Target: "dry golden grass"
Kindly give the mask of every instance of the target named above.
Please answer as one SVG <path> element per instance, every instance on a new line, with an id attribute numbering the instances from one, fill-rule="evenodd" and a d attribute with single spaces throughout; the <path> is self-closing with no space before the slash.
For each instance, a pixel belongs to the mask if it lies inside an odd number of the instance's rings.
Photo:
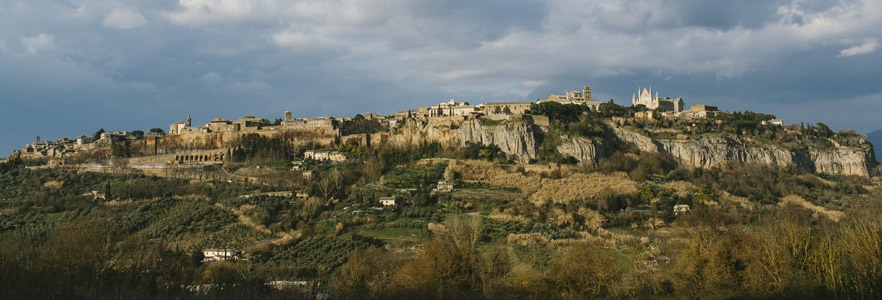
<path id="1" fill-rule="evenodd" d="M 833 210 L 829 210 L 811 203 L 796 195 L 790 195 L 785 197 L 784 197 L 780 203 L 780 205 L 793 204 L 801 206 L 813 212 L 815 216 L 821 215 L 833 221 L 838 222 L 841 218 L 845 217 L 845 213 L 839 211 Z"/>
<path id="2" fill-rule="evenodd" d="M 44 188 L 45 187 L 53 189 L 57 189 L 63 186 L 65 182 L 61 181 L 48 181 L 43 184 Z"/>
<path id="3" fill-rule="evenodd" d="M 581 207 L 578 212 L 579 216 L 581 216 L 584 220 L 584 224 L 589 228 L 593 230 L 597 230 L 601 228 L 603 224 L 606 220 L 604 216 L 598 212 L 585 207 Z"/>
<path id="4" fill-rule="evenodd" d="M 540 233 L 534 233 L 515 234 L 513 233 L 507 236 L 507 243 L 510 245 L 518 245 L 527 247 L 540 246 L 545 246 L 549 244 L 550 240 L 549 238 Z"/>
<path id="5" fill-rule="evenodd" d="M 441 235 L 449 233 L 448 232 L 445 225 L 436 223 L 428 223 L 427 226 L 428 230 L 433 233 L 437 235 Z"/>
<path id="6" fill-rule="evenodd" d="M 759 204 L 755 202 L 752 202 L 746 198 L 738 196 L 732 195 L 725 191 L 720 191 L 719 198 L 720 202 L 725 202 L 734 203 L 739 205 L 750 210 L 755 209 Z"/>
<path id="7" fill-rule="evenodd" d="M 113 200 L 101 203 L 104 206 L 110 207 L 119 206 L 131 205 L 135 202 L 134 201 L 130 199 L 126 200 Z"/>
<path id="8" fill-rule="evenodd" d="M 687 195 L 697 193 L 698 189 L 695 185 L 689 182 L 685 181 L 674 181 L 670 182 L 667 182 L 659 185 L 663 188 L 674 190 L 678 196 L 682 197 L 686 197 Z"/>
<path id="9" fill-rule="evenodd" d="M 451 168 L 462 175 L 463 179 L 481 181 L 496 186 L 519 188 L 529 201 L 538 206 L 543 206 L 547 203 L 568 203 L 573 201 L 595 196 L 606 187 L 618 193 L 636 193 L 635 183 L 625 173 L 617 172 L 611 174 L 591 173 L 587 174 L 574 172 L 572 168 L 561 168 L 557 170 L 561 175 L 560 179 L 545 177 L 532 173 L 524 174 L 517 172 L 509 172 L 492 163 L 477 161 L 460 161 L 455 164 L 451 164 Z"/>
<path id="10" fill-rule="evenodd" d="M 547 211 L 546 220 L 559 226 L 569 226 L 575 223 L 575 221 L 572 214 L 567 213 L 559 208 L 555 208 L 548 212 Z"/>
<path id="11" fill-rule="evenodd" d="M 520 215 L 514 215 L 507 213 L 503 212 L 493 211 L 486 217 L 495 221 L 506 223 L 506 222 L 510 222 L 527 223 L 531 221 L 531 219 L 527 217 Z"/>

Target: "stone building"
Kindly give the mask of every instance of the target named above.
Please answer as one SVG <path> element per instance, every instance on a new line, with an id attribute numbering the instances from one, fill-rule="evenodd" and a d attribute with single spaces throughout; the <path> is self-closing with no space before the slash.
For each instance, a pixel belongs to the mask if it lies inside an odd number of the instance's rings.
<path id="1" fill-rule="evenodd" d="M 438 182 L 435 191 L 440 192 L 450 192 L 454 191 L 454 183 L 450 181 L 447 181 L 443 180 Z"/>
<path id="2" fill-rule="evenodd" d="M 673 112 L 682 112 L 685 108 L 684 101 L 680 98 L 672 99 L 667 97 L 663 98 L 659 98 L 657 91 L 653 97 L 653 91 L 651 87 L 649 89 L 645 88 L 641 91 L 638 87 L 638 93 L 632 95 L 632 105 L 636 105 L 641 104 L 652 110 L 662 106 L 666 111 Z"/>
<path id="3" fill-rule="evenodd" d="M 297 119 L 291 118 L 290 112 L 286 112 L 285 118 L 282 122 L 281 130 L 306 131 L 310 131 L 315 132 L 323 136 L 336 137 L 340 135 L 341 133 L 339 128 L 341 123 L 337 118 L 328 117 L 308 118 L 301 118 Z"/>
<path id="4" fill-rule="evenodd" d="M 485 115 L 492 114 L 506 113 L 515 114 L 523 114 L 530 109 L 533 102 L 490 102 L 479 105 Z"/>
<path id="5" fill-rule="evenodd" d="M 713 119 L 718 111 L 718 109 L 716 106 L 712 106 L 700 104 L 692 106 L 689 110 L 682 113 L 682 116 L 689 118 L 696 118 Z"/>
<path id="6" fill-rule="evenodd" d="M 426 117 L 458 116 L 469 116 L 478 112 L 478 107 L 470 105 L 466 102 L 456 102 L 453 98 L 450 101 L 427 107 L 422 107 L 417 110 L 416 114 Z M 410 112 L 408 115 L 412 115 Z"/>
<path id="7" fill-rule="evenodd" d="M 596 101 L 592 101 L 591 90 L 589 86 L 585 86 L 582 91 L 569 91 L 564 95 L 557 95 L 552 93 L 547 99 L 537 101 L 537 103 L 552 102 L 550 101 L 557 102 L 563 104 L 570 104 L 585 105 L 589 106 L 593 110 L 597 110 L 603 102 Z"/>
<path id="8" fill-rule="evenodd" d="M 379 197 L 379 202 L 385 207 L 393 207 L 397 206 L 397 197 L 395 196 L 391 196 L 387 197 Z"/>
<path id="9" fill-rule="evenodd" d="M 204 249 L 203 251 L 204 261 L 206 262 L 215 261 L 234 260 L 238 259 L 238 256 L 243 253 L 234 250 L 228 249 Z"/>

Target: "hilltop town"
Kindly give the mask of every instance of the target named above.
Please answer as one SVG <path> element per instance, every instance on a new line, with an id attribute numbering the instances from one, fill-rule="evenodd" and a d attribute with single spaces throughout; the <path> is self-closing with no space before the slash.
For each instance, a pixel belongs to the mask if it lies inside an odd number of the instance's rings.
<path id="1" fill-rule="evenodd" d="M 849 130 L 834 130 L 823 124 L 787 124 L 770 114 L 732 110 L 663 96 L 653 88 L 640 88 L 626 105 L 592 99 L 590 86 L 530 102 L 489 102 L 475 105 L 454 100 L 384 115 L 370 112 L 349 117 L 298 118 L 290 111 L 274 119 L 249 116 L 235 120 L 216 118 L 203 125 L 187 119 L 145 131 L 104 131 L 51 142 L 39 138 L 0 163 L 0 282 L 17 282 L 16 287 L 1 292 L 12 296 L 61 294 L 75 288 L 83 293 L 117 292 L 121 288 L 159 297 L 306 298 L 421 298 L 430 294 L 443 298 L 514 298 L 558 293 L 563 285 L 574 294 L 562 298 L 717 296 L 721 298 L 781 295 L 872 295 L 877 290 L 862 288 L 875 280 L 859 277 L 878 240 L 882 170 L 866 137 Z M 775 284 L 777 275 L 800 279 L 812 292 L 792 292 L 792 283 Z M 827 251 L 835 244 L 859 245 L 839 251 L 833 260 Z M 839 269 L 844 278 L 830 279 L 821 266 Z M 794 256 L 781 252 L 796 243 L 804 250 Z M 777 273 L 765 272 L 773 261 Z"/>
<path id="2" fill-rule="evenodd" d="M 73 139 L 65 138 L 55 141 L 41 140 L 39 136 L 34 143 L 28 144 L 12 155 L 27 160 L 42 160 L 51 165 L 80 162 L 84 159 L 117 156 L 122 153 L 114 153 L 114 145 L 125 144 L 127 148 L 123 156 L 162 155 L 176 153 L 173 163 L 186 163 L 194 161 L 222 161 L 227 154 L 223 153 L 210 157 L 188 154 L 192 151 L 216 149 L 228 150 L 236 144 L 243 135 L 254 134 L 267 137 L 283 136 L 296 145 L 310 145 L 329 148 L 336 143 L 353 143 L 369 146 L 385 143 L 395 131 L 408 121 L 425 122 L 432 119 L 480 119 L 498 121 L 526 119 L 547 125 L 547 119 L 530 113 L 531 106 L 548 102 L 586 107 L 592 111 L 599 111 L 605 102 L 592 100 L 590 87 L 586 85 L 582 91 L 570 91 L 560 95 L 552 94 L 546 99 L 539 99 L 534 102 L 490 102 L 477 105 L 452 100 L 443 103 L 402 111 L 389 115 L 369 113 L 352 118 L 330 117 L 306 118 L 295 118 L 291 112 L 284 112 L 284 119 L 271 120 L 249 116 L 233 121 L 215 117 L 209 123 L 194 126 L 189 114 L 185 121 L 174 122 L 165 130 L 154 128 L 147 132 L 139 131 L 98 132 L 91 136 L 81 135 Z M 682 98 L 661 98 L 650 88 L 644 88 L 633 95 L 631 106 L 637 109 L 627 111 L 621 117 L 642 120 L 668 119 L 703 120 L 713 120 L 716 114 L 722 113 L 714 106 L 695 104 L 688 110 Z M 353 132 L 342 127 L 344 123 L 364 121 L 377 125 L 365 132 Z M 784 126 L 782 120 L 767 120 L 770 125 Z"/>
<path id="3" fill-rule="evenodd" d="M 491 102 L 475 105 L 454 100 L 386 115 L 371 113 L 349 117 L 296 118 L 292 112 L 284 112 L 283 118 L 269 119 L 249 116 L 233 121 L 216 117 L 206 124 L 194 125 L 190 117 L 169 125 L 168 130 L 153 128 L 148 131 L 97 132 L 93 135 L 53 141 L 38 140 L 10 156 L 35 164 L 51 166 L 72 165 L 110 165 L 112 159 L 119 164 L 161 166 L 222 164 L 231 161 L 235 149 L 241 149 L 243 139 L 248 136 L 279 139 L 299 150 L 293 159 L 343 161 L 358 147 L 398 146 L 437 142 L 446 147 L 463 147 L 471 143 L 498 147 L 508 160 L 526 164 L 534 161 L 595 163 L 601 158 L 617 151 L 617 141 L 625 141 L 645 151 L 669 153 L 684 163 L 698 167 L 709 167 L 733 161 L 766 163 L 780 165 L 796 165 L 813 171 L 837 174 L 869 176 L 875 163 L 873 151 L 865 136 L 849 131 L 832 132 L 826 125 L 785 124 L 771 115 L 749 112 L 725 112 L 714 106 L 702 104 L 687 105 L 682 98 L 660 97 L 657 90 L 642 88 L 632 95 L 630 106 L 594 100 L 590 86 L 530 102 Z M 576 122 L 594 133 L 563 132 L 564 141 L 555 143 L 552 153 L 539 151 L 547 133 L 561 134 L 559 127 L 571 132 L 569 122 L 577 121 L 578 115 L 587 116 L 591 124 Z M 808 154 L 802 149 L 824 149 Z M 568 120 L 561 120 L 560 113 L 569 114 Z"/>

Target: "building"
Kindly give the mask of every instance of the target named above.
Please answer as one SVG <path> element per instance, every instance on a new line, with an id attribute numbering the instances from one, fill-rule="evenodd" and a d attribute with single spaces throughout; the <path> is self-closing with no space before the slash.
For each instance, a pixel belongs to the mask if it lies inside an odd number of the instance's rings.
<path id="1" fill-rule="evenodd" d="M 419 109 L 422 111 L 426 111 L 429 117 L 452 116 L 465 116 L 470 115 L 477 112 L 477 107 L 469 105 L 467 102 L 457 102 L 453 99 L 450 99 L 450 101 L 436 105 L 434 105 Z"/>
<path id="2" fill-rule="evenodd" d="M 485 114 L 523 114 L 531 108 L 532 102 L 490 102 L 479 105 L 479 106 Z"/>
<path id="3" fill-rule="evenodd" d="M 188 114 L 186 121 L 187 122 L 181 122 L 181 121 L 171 124 L 169 130 L 168 134 L 181 134 L 187 129 L 185 128 L 191 127 L 192 123 L 192 121 L 190 115 Z"/>
<path id="4" fill-rule="evenodd" d="M 655 112 L 651 111 L 644 111 L 642 112 L 636 112 L 634 115 L 635 118 L 638 119 L 648 120 L 652 121 L 656 119 L 655 116 Z"/>
<path id="5" fill-rule="evenodd" d="M 591 95 L 591 91 L 589 86 L 585 86 L 581 92 L 577 91 L 569 91 L 564 95 L 557 95 L 552 93 L 548 98 L 543 101 L 538 102 L 545 102 L 552 101 L 559 102 L 565 104 L 579 104 L 592 101 Z"/>
<path id="6" fill-rule="evenodd" d="M 25 145 L 19 153 L 23 159 L 42 158 L 64 158 L 81 152 L 90 149 L 94 148 L 95 145 L 88 142 L 92 139 L 81 136 L 81 137 L 74 140 L 67 138 L 63 138 L 57 141 L 51 141 L 41 140 L 39 135 L 34 143 Z M 107 143 L 110 141 L 105 139 L 102 143 Z M 101 135 L 106 137 L 104 134 Z"/>
<path id="7" fill-rule="evenodd" d="M 454 191 L 454 183 L 450 181 L 447 181 L 443 180 L 438 182 L 435 191 L 440 192 L 450 192 Z"/>
<path id="8" fill-rule="evenodd" d="M 213 261 L 236 260 L 242 252 L 238 252 L 234 250 L 228 249 L 204 249 L 203 251 L 204 261 L 208 262 Z"/>
<path id="9" fill-rule="evenodd" d="M 682 113 L 687 117 L 700 118 L 713 119 L 718 111 L 718 109 L 716 106 L 712 106 L 700 104 L 693 105 L 688 111 Z"/>
<path id="10" fill-rule="evenodd" d="M 676 204 L 678 205 L 674 205 L 673 210 L 674 214 L 677 215 L 691 211 L 690 206 L 686 204 Z"/>
<path id="11" fill-rule="evenodd" d="M 346 156 L 342 153 L 341 152 L 333 151 L 328 154 L 328 159 L 333 162 L 339 162 L 344 161 L 346 160 Z"/>
<path id="12" fill-rule="evenodd" d="M 329 117 L 307 118 L 293 119 L 290 112 L 285 112 L 285 119 L 281 124 L 281 129 L 285 130 L 302 131 L 313 131 L 325 136 L 335 137 L 340 135 L 339 126 L 341 122 L 335 118 Z"/>
<path id="13" fill-rule="evenodd" d="M 557 95 L 552 93 L 547 99 L 537 101 L 537 103 L 552 102 L 557 102 L 563 104 L 569 104 L 586 105 L 590 107 L 591 109 L 596 111 L 603 102 L 595 101 L 592 100 L 591 91 L 589 86 L 585 86 L 581 92 L 577 91 L 569 91 L 564 95 Z"/>
<path id="14" fill-rule="evenodd" d="M 768 126 L 766 125 L 783 126 L 783 120 L 777 119 L 774 120 L 764 121 L 761 122 L 761 125 Z"/>
<path id="15" fill-rule="evenodd" d="M 235 124 L 231 121 L 221 118 L 215 118 L 207 125 L 210 132 L 235 132 L 240 130 L 242 122 Z"/>
<path id="16" fill-rule="evenodd" d="M 666 98 L 659 98 L 657 91 L 654 96 L 652 95 L 653 91 L 651 87 L 648 89 L 644 87 L 642 91 L 638 88 L 638 93 L 632 96 L 632 105 L 643 105 L 652 111 L 658 107 L 663 107 L 666 111 L 673 112 L 682 112 L 685 108 L 684 101 L 680 98 L 673 99 L 665 97 Z"/>
<path id="17" fill-rule="evenodd" d="M 322 151 L 308 150 L 304 152 L 304 159 L 310 159 L 322 161 L 329 161 L 336 162 L 345 161 L 346 157 L 344 153 L 336 151 Z"/>
<path id="18" fill-rule="evenodd" d="M 106 200 L 106 197 L 104 193 L 99 192 L 95 190 L 92 191 L 81 195 L 86 197 L 90 197 L 94 200 Z"/>
<path id="19" fill-rule="evenodd" d="M 397 197 L 395 196 L 391 196 L 387 197 L 379 197 L 379 202 L 385 207 L 393 207 L 397 206 Z"/>
<path id="20" fill-rule="evenodd" d="M 123 141 L 129 139 L 129 133 L 126 131 L 119 131 L 117 132 L 111 131 L 107 132 L 105 132 L 100 135 L 100 139 L 99 142 L 114 142 Z"/>
<path id="21" fill-rule="evenodd" d="M 326 151 L 318 151 L 320 152 L 315 152 L 314 157 L 315 160 L 323 161 L 325 160 L 329 160 L 330 154 L 330 152 Z"/>

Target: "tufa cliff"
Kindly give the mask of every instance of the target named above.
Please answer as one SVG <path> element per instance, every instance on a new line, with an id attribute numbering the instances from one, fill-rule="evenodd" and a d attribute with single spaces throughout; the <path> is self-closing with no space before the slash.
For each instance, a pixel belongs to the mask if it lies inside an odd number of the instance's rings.
<path id="1" fill-rule="evenodd" d="M 697 140 L 656 140 L 641 134 L 612 126 L 615 137 L 611 137 L 606 140 L 595 140 L 578 137 L 563 136 L 556 149 L 564 156 L 571 156 L 582 162 L 592 163 L 615 152 L 615 144 L 620 141 L 633 144 L 642 151 L 669 153 L 682 163 L 696 167 L 710 167 L 732 162 L 746 162 L 770 164 L 781 166 L 793 165 L 810 171 L 834 174 L 869 176 L 869 170 L 876 162 L 872 148 L 865 150 L 842 147 L 826 150 L 805 148 L 787 149 L 770 145 L 753 143 L 748 139 L 737 137 L 710 137 Z M 516 161 L 525 162 L 536 158 L 540 142 L 548 127 L 534 125 L 530 120 L 506 121 L 496 125 L 484 125 L 482 120 L 459 117 L 444 117 L 421 120 L 409 120 L 400 127 L 399 131 L 391 136 L 389 142 L 395 145 L 416 145 L 426 142 L 438 142 L 444 146 L 462 146 L 469 142 L 487 145 L 494 144 Z"/>
<path id="2" fill-rule="evenodd" d="M 872 148 L 862 150 L 843 147 L 828 150 L 812 149 L 803 147 L 790 150 L 770 145 L 758 145 L 750 143 L 747 139 L 736 137 L 709 137 L 698 140 L 657 140 L 620 128 L 613 128 L 616 135 L 622 141 L 632 143 L 642 151 L 669 153 L 683 163 L 698 167 L 709 167 L 731 162 L 746 162 L 770 164 L 781 166 L 793 165 L 810 171 L 834 174 L 869 176 L 869 169 L 876 163 Z"/>
<path id="3" fill-rule="evenodd" d="M 500 125 L 488 126 L 482 125 L 482 121 L 478 119 L 472 119 L 468 120 L 463 117 L 446 117 L 432 118 L 425 120 L 417 120 L 411 119 L 401 126 L 400 131 L 390 137 L 389 142 L 394 145 L 417 145 L 424 142 L 438 142 L 444 146 L 463 146 L 470 142 L 485 145 L 494 144 L 516 161 L 524 162 L 536 157 L 537 141 L 532 123 L 521 121 L 506 122 Z"/>

